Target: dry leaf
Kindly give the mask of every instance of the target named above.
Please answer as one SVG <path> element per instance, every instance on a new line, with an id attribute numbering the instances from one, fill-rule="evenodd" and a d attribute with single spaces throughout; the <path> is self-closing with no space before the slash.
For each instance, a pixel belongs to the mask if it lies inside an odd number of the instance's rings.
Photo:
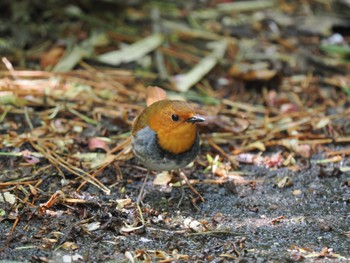
<path id="1" fill-rule="evenodd" d="M 302 194 L 302 191 L 299 189 L 295 189 L 292 193 L 294 196 L 298 196 Z"/>
<path id="2" fill-rule="evenodd" d="M 67 250 L 75 250 L 79 248 L 79 247 L 76 243 L 72 242 L 68 242 L 68 241 L 64 243 L 60 246 L 64 249 Z"/>
<path id="3" fill-rule="evenodd" d="M 162 186 L 167 185 L 171 182 L 172 176 L 170 172 L 166 171 L 163 172 L 158 174 L 157 174 L 153 182 L 154 185 Z"/>
<path id="4" fill-rule="evenodd" d="M 293 185 L 293 183 L 291 179 L 289 178 L 291 177 L 286 176 L 284 177 L 277 182 L 277 186 L 280 188 L 283 188 L 288 187 Z"/>
<path id="5" fill-rule="evenodd" d="M 57 64 L 57 62 L 61 59 L 64 54 L 65 50 L 63 47 L 54 47 L 42 54 L 40 61 L 40 65 L 42 69 L 44 69 L 49 66 L 53 66 Z"/>
<path id="6" fill-rule="evenodd" d="M 94 151 L 98 149 L 102 149 L 106 152 L 108 152 L 110 150 L 108 145 L 106 144 L 111 141 L 107 138 L 95 137 L 94 138 L 90 138 L 89 141 L 88 146 L 89 150 Z"/>
<path id="7" fill-rule="evenodd" d="M 276 218 L 275 218 L 270 221 L 271 223 L 271 224 L 275 225 L 275 224 L 283 222 L 281 221 L 287 218 L 283 217 L 285 216 L 280 216 Z"/>
<path id="8" fill-rule="evenodd" d="M 0 203 L 3 202 L 7 203 L 11 205 L 15 204 L 16 200 L 16 196 L 12 194 L 9 192 L 5 192 L 0 194 Z"/>
<path id="9" fill-rule="evenodd" d="M 167 95 L 165 91 L 161 88 L 156 86 L 149 86 L 151 87 L 147 87 L 146 94 L 146 103 L 147 107 L 160 100 L 164 100 L 167 99 Z"/>

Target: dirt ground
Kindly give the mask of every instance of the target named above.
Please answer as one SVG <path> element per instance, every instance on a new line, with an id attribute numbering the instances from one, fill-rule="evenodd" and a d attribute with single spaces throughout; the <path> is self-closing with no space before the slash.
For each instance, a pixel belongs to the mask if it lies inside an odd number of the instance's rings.
<path id="1" fill-rule="evenodd" d="M 147 193 L 143 205 L 144 227 L 139 228 L 140 224 L 131 226 L 140 217 L 134 203 L 118 208 L 118 200 L 131 197 L 135 201 L 141 182 L 127 185 L 124 193 L 120 193 L 120 187 L 114 188 L 109 196 L 99 194 L 93 186 L 80 194 L 90 196 L 91 203 L 79 205 L 58 205 L 52 215 L 37 216 L 34 210 L 26 212 L 19 222 L 13 234 L 0 240 L 1 258 L 16 261 L 63 262 L 65 255 L 75 256 L 78 262 L 127 262 L 126 255 L 138 255 L 139 259 L 165 260 L 169 258 L 176 259 L 180 262 L 229 262 L 233 261 L 246 262 L 279 262 L 298 261 L 307 258 L 321 262 L 325 259 L 342 262 L 350 259 L 350 245 L 348 236 L 350 217 L 348 175 L 340 172 L 338 165 L 321 165 L 313 163 L 315 157 L 308 160 L 300 160 L 304 168 L 296 173 L 284 168 L 274 170 L 248 165 L 240 168 L 250 174 L 244 177 L 253 183 L 237 184 L 228 182 L 221 185 L 195 185 L 205 199 L 204 203 L 191 204 L 190 197 L 194 195 L 186 188 L 186 197 L 178 209 L 177 204 L 182 191 L 175 189 L 170 193 L 164 193 L 153 188 L 150 181 L 147 186 Z M 7 233 L 13 225 L 13 221 L 3 221 L 0 225 L 1 233 Z M 289 177 L 288 185 L 281 188 L 276 184 L 280 179 Z M 93 230 L 91 223 L 98 223 L 98 227 Z M 49 239 L 56 240 L 54 249 Z M 51 177 L 59 183 L 60 178 Z"/>

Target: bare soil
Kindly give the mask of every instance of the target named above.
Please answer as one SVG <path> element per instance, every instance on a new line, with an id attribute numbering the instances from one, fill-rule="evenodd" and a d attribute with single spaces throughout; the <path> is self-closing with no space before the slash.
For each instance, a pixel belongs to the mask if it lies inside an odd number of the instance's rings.
<path id="1" fill-rule="evenodd" d="M 125 253 L 141 253 L 144 258 L 163 258 L 154 251 L 166 253 L 171 257 L 187 255 L 178 262 L 229 262 L 234 260 L 241 262 L 284 262 L 304 259 L 305 253 L 300 252 L 301 248 L 320 253 L 310 258 L 320 260 L 328 256 L 335 261 L 343 261 L 350 256 L 349 232 L 350 214 L 349 203 L 350 199 L 349 176 L 339 171 L 338 165 L 331 164 L 321 165 L 312 163 L 315 158 L 300 160 L 305 168 L 301 171 L 293 172 L 284 168 L 272 170 L 266 168 L 246 165 L 240 168 L 251 173 L 246 178 L 254 183 L 236 184 L 229 182 L 219 185 L 199 184 L 195 186 L 205 198 L 205 202 L 193 205 L 190 200 L 193 193 L 186 189 L 186 199 L 177 207 L 181 192 L 178 187 L 169 193 L 160 192 L 152 186 L 151 181 L 147 184 L 147 194 L 142 205 L 145 227 L 137 228 L 141 225 L 138 212 L 134 202 L 122 209 L 117 209 L 117 200 L 127 198 L 136 199 L 142 180 L 129 184 L 125 184 L 125 192 L 121 193 L 121 185 L 112 189 L 110 196 L 103 195 L 92 186 L 87 187 L 81 194 L 90 196 L 91 202 L 87 204 L 59 205 L 53 208 L 59 214 L 38 216 L 37 210 L 22 211 L 19 222 L 12 235 L 5 235 L 13 225 L 13 221 L 7 220 L 0 223 L 0 230 L 3 235 L 0 242 L 0 257 L 7 260 L 24 261 L 47 261 L 62 262 L 64 255 L 81 255 L 78 261 L 95 262 L 111 261 L 116 262 L 126 262 Z M 321 254 L 323 248 L 332 248 L 334 253 L 341 255 L 343 259 L 337 259 L 333 256 Z M 286 175 L 289 179 L 288 186 L 281 188 L 277 186 L 277 182 Z M 99 228 L 93 231 L 87 230 L 86 223 L 99 222 Z M 51 184 L 60 185 L 60 177 L 50 176 Z M 77 247 L 64 247 L 60 246 L 68 241 L 74 243 Z M 136 221 L 140 223 L 133 228 L 125 226 Z M 47 240 L 51 238 L 57 240 L 53 244 Z M 199 172 L 198 179 L 205 178 Z M 206 231 L 198 231 L 204 226 Z M 141 173 L 134 170 L 129 173 Z"/>

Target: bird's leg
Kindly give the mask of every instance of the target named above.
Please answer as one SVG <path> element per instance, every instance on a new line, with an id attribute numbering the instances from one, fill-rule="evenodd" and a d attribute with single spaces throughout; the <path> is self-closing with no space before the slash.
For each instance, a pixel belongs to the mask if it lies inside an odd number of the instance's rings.
<path id="1" fill-rule="evenodd" d="M 188 179 L 186 175 L 182 172 L 180 172 L 180 178 L 182 178 L 186 183 L 193 193 L 197 195 L 202 202 L 205 202 L 204 198 L 201 195 L 191 184 Z"/>
<path id="2" fill-rule="evenodd" d="M 142 200 L 143 200 L 144 190 L 146 184 L 150 171 L 151 170 L 148 170 L 142 186 L 137 199 L 137 204 L 139 205 Z"/>
<path id="3" fill-rule="evenodd" d="M 141 202 L 144 196 L 143 197 L 144 193 L 144 189 L 147 182 L 148 177 L 150 172 L 150 170 L 147 170 L 147 173 L 144 179 L 144 181 L 138 196 L 137 201 L 138 202 L 136 202 L 140 217 L 142 225 L 143 226 L 145 226 L 145 223 L 144 218 L 142 212 L 142 210 L 140 206 L 140 202 Z"/>
<path id="4" fill-rule="evenodd" d="M 179 208 L 182 202 L 185 195 L 185 192 L 184 187 L 182 183 L 181 175 L 180 174 L 180 170 L 177 170 L 178 175 L 180 176 L 180 180 L 179 183 L 180 181 L 181 191 L 181 196 L 177 206 L 177 208 Z"/>

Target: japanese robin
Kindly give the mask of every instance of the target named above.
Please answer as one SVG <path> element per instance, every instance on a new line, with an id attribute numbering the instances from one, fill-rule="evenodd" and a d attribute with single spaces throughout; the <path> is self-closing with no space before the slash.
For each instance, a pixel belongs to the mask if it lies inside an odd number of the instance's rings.
<path id="1" fill-rule="evenodd" d="M 148 170 L 148 172 L 138 197 L 137 204 L 141 201 L 144 187 L 150 170 L 163 171 L 167 171 L 182 168 L 186 166 L 195 159 L 199 152 L 199 148 L 200 141 L 196 123 L 206 120 L 196 113 L 187 102 L 176 100 L 159 100 L 144 109 L 135 119 L 132 126 L 132 148 L 135 155 L 138 159 Z"/>

